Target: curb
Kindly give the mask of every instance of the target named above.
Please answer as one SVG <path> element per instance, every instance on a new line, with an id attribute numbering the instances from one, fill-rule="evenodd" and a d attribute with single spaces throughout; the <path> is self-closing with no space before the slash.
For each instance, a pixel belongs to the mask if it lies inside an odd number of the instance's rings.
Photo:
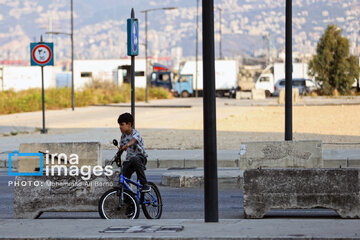
<path id="1" fill-rule="evenodd" d="M 182 239 L 186 240 L 199 239 L 227 239 L 231 240 L 238 239 L 269 239 L 267 240 L 279 239 L 360 239 L 359 220 L 327 219 L 259 219 L 255 220 L 233 219 L 222 219 L 218 222 L 209 222 L 205 223 L 203 219 L 164 219 L 154 220 L 142 219 L 132 220 L 118 219 L 114 220 L 70 219 L 61 220 L 53 219 L 42 219 L 28 220 L 18 219 L 16 220 L 0 220 L 0 239 L 59 239 L 110 239 L 114 240 L 121 239 L 164 239 Z M 104 232 L 110 228 L 117 228 L 119 232 Z M 175 228 L 181 229 L 178 231 L 170 231 Z M 156 231 L 157 228 L 164 231 Z"/>

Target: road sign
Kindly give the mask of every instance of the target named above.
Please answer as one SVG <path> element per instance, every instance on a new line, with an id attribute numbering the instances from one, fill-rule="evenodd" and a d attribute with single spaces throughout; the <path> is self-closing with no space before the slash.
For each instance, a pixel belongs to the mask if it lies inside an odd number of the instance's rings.
<path id="1" fill-rule="evenodd" d="M 50 43 L 41 42 L 37 43 L 30 43 L 31 66 L 52 66 L 54 65 L 53 48 L 53 43 Z"/>
<path id="2" fill-rule="evenodd" d="M 139 34 L 138 23 L 138 19 L 132 18 L 128 19 L 127 20 L 127 44 L 127 50 L 128 56 L 137 56 L 139 51 L 139 46 L 138 48 L 139 42 Z"/>

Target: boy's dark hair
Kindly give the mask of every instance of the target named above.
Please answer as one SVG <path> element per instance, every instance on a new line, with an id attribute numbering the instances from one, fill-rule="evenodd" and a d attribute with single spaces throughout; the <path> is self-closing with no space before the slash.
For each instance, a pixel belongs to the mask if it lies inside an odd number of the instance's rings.
<path id="1" fill-rule="evenodd" d="M 127 123 L 131 123 L 132 127 L 134 125 L 134 121 L 133 116 L 129 113 L 124 113 L 120 115 L 119 115 L 118 119 L 118 123 L 121 124 L 123 122 Z"/>

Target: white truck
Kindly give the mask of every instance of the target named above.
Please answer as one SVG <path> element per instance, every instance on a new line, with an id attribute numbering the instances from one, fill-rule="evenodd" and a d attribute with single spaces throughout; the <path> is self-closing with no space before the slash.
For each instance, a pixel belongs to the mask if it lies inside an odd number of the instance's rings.
<path id="1" fill-rule="evenodd" d="M 202 96 L 203 86 L 203 62 L 198 60 L 198 77 L 196 82 L 196 61 L 187 61 L 182 68 L 180 77 L 176 81 L 174 85 L 174 90 L 178 95 L 185 96 L 193 95 L 197 89 Z M 218 97 L 223 96 L 230 96 L 232 90 L 233 92 L 237 87 L 238 63 L 234 60 L 215 60 L 215 82 L 216 94 Z M 192 80 L 189 80 L 189 76 L 192 76 Z M 181 76 L 188 76 L 187 78 Z"/>
<path id="2" fill-rule="evenodd" d="M 285 63 L 275 63 L 266 67 L 256 81 L 255 86 L 256 89 L 262 89 L 264 90 L 267 97 L 272 95 L 274 92 L 274 87 L 277 81 L 282 80 L 280 79 L 285 79 Z M 314 79 L 307 74 L 308 70 L 308 64 L 304 63 L 293 63 L 292 65 L 293 69 L 292 76 L 293 79 L 297 78 L 298 79 L 310 79 Z"/>

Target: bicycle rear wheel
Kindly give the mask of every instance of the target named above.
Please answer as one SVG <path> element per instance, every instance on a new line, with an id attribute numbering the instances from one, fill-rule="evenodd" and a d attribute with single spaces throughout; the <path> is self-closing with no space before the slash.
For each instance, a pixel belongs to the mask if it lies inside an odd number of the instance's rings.
<path id="1" fill-rule="evenodd" d="M 151 219 L 160 219 L 160 218 L 162 214 L 162 207 L 163 205 L 159 189 L 157 187 L 154 183 L 150 182 L 148 182 L 148 184 L 151 188 L 151 192 L 141 193 L 141 199 L 142 209 L 144 214 L 146 218 Z"/>
<path id="2" fill-rule="evenodd" d="M 101 218 L 108 219 L 135 219 L 139 217 L 139 205 L 136 199 L 130 191 L 124 189 L 123 196 L 123 203 L 121 207 L 119 207 L 120 193 L 120 188 L 114 188 L 104 193 L 100 199 L 98 207 L 99 213 Z"/>

